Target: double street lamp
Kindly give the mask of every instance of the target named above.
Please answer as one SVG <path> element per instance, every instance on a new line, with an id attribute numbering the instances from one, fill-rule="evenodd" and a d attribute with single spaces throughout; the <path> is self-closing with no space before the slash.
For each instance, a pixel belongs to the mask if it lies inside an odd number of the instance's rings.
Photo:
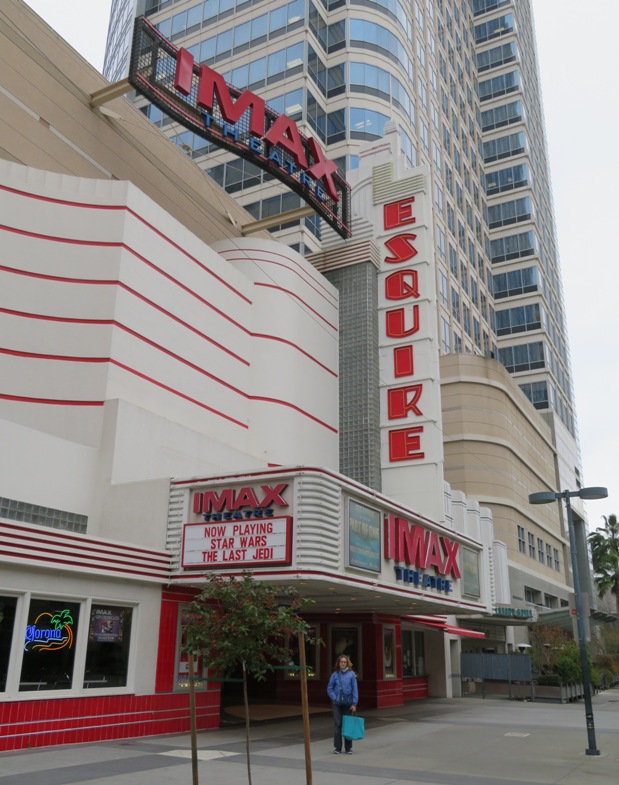
<path id="1" fill-rule="evenodd" d="M 582 598 L 580 585 L 576 538 L 574 528 L 570 499 L 576 497 L 586 500 L 593 500 L 605 498 L 609 495 L 606 487 L 587 487 L 577 491 L 545 492 L 538 492 L 529 495 L 529 503 L 534 504 L 547 504 L 561 499 L 565 500 L 570 545 L 578 636 L 581 667 L 582 671 L 588 745 L 586 755 L 600 755 L 596 742 L 592 703 L 590 672 L 587 654 Z"/>

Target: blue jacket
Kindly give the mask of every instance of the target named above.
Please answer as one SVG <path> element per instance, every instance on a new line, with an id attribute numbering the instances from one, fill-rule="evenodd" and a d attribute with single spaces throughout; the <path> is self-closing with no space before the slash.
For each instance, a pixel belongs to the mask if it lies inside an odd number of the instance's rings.
<path id="1" fill-rule="evenodd" d="M 349 669 L 343 672 L 339 670 L 333 672 L 329 681 L 327 689 L 328 694 L 333 702 L 342 705 L 352 705 L 356 706 L 358 702 L 358 694 L 357 681 L 355 673 Z"/>

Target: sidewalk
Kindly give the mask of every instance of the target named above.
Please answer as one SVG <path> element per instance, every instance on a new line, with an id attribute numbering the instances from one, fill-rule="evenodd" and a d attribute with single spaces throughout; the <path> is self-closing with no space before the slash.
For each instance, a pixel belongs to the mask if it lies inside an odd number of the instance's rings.
<path id="1" fill-rule="evenodd" d="M 355 743 L 353 756 L 332 755 L 331 716 L 320 713 L 311 715 L 312 785 L 538 785 L 616 785 L 619 779 L 619 689 L 602 692 L 594 698 L 594 719 L 599 756 L 585 756 L 588 741 L 583 702 L 562 705 L 476 698 L 423 700 L 398 708 L 360 712 L 366 719 L 366 739 Z M 51 748 L 0 754 L 0 785 L 191 785 L 190 734 Z M 302 720 L 297 717 L 253 723 L 251 730 L 252 785 L 306 785 Z M 243 725 L 198 734 L 200 785 L 243 785 L 247 780 Z"/>

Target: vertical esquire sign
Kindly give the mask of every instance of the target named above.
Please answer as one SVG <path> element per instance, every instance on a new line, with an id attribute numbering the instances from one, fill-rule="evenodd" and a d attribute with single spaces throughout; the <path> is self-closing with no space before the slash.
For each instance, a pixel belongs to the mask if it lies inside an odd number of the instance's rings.
<path id="1" fill-rule="evenodd" d="M 248 90 L 241 91 L 227 84 L 221 75 L 206 65 L 198 65 L 189 51 L 175 46 L 144 18 L 136 18 L 129 76 L 129 84 L 156 106 L 185 127 L 208 141 L 252 162 L 278 179 L 296 193 L 343 238 L 350 237 L 350 187 L 341 175 L 335 162 L 325 158 L 322 148 L 314 138 L 304 136 L 290 118 L 276 113 L 268 107 L 263 99 Z"/>

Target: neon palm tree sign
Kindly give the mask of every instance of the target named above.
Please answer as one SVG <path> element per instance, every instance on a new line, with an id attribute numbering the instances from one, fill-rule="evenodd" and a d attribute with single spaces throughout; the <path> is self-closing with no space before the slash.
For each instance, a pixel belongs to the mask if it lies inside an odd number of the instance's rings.
<path id="1" fill-rule="evenodd" d="M 41 651 L 50 650 L 58 650 L 72 647 L 74 639 L 72 626 L 74 621 L 69 609 L 64 609 L 53 614 L 46 612 L 39 614 L 33 624 L 26 626 L 24 650 L 27 652 L 37 650 Z"/>

